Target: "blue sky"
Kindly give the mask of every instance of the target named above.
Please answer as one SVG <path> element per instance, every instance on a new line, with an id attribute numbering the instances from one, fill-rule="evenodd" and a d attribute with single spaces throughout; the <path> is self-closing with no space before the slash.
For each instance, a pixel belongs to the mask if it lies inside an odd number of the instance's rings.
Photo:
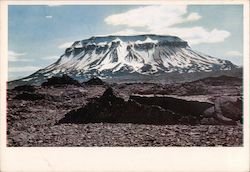
<path id="1" fill-rule="evenodd" d="M 64 52 L 65 48 L 77 40 L 87 39 L 92 36 L 99 35 L 105 35 L 120 34 L 124 35 L 149 33 L 152 34 L 158 34 L 175 35 L 187 41 L 193 49 L 215 57 L 229 60 L 238 65 L 242 65 L 243 43 L 243 5 L 187 5 L 178 6 L 144 5 L 81 5 L 74 6 L 70 5 L 53 6 L 41 5 L 9 5 L 8 12 L 8 48 L 9 52 L 8 61 L 8 80 L 20 78 L 28 75 L 43 67 L 46 67 L 58 59 Z"/>

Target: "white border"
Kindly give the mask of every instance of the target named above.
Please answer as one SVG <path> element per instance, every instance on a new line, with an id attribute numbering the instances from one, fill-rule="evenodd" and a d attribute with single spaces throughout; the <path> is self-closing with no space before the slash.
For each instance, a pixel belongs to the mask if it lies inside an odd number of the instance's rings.
<path id="1" fill-rule="evenodd" d="M 2 0 L 0 4 L 1 23 L 0 28 L 0 67 L 1 71 L 0 76 L 0 86 L 1 90 L 0 95 L 1 105 L 0 103 L 1 115 L 1 132 L 0 171 L 219 171 L 230 171 L 234 172 L 239 171 L 250 171 L 249 164 L 249 84 L 249 4 L 248 0 L 201 1 L 121 1 L 69 1 L 6 1 Z M 6 92 L 7 70 L 7 60 L 8 40 L 7 31 L 8 21 L 7 4 L 12 5 L 16 4 L 21 5 L 30 4 L 35 5 L 54 4 L 52 5 L 65 4 L 69 5 L 78 4 L 163 4 L 161 3 L 174 4 L 243 4 L 244 6 L 244 147 L 227 147 L 203 148 L 199 147 L 181 148 L 172 147 L 150 148 L 131 147 L 117 148 L 116 147 L 110 148 L 105 147 L 97 148 L 92 147 L 90 148 L 64 148 L 60 147 L 50 148 L 21 148 L 6 147 Z"/>

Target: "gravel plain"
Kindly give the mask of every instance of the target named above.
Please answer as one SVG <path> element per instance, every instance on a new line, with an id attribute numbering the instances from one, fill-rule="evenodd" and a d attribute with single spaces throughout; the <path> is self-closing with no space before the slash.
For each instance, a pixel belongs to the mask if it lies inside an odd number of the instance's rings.
<path id="1" fill-rule="evenodd" d="M 141 146 L 139 147 L 150 146 L 156 147 L 165 146 L 242 146 L 242 126 L 225 126 L 199 125 L 195 126 L 179 125 L 167 125 L 163 126 L 155 125 L 119 124 L 97 123 L 91 124 L 64 124 L 53 126 L 47 126 L 39 128 L 31 127 L 26 131 L 21 131 L 11 130 L 10 138 L 7 146 L 43 146 L 47 147 L 60 146 L 82 146 L 86 147 L 93 146 Z"/>

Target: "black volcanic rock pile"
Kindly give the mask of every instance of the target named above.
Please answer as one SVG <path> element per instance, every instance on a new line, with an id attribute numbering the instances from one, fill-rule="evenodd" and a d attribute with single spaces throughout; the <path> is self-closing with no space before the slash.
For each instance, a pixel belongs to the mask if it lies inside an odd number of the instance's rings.
<path id="1" fill-rule="evenodd" d="M 149 106 L 141 104 L 131 99 L 127 101 L 120 97 L 114 92 L 112 88 L 108 88 L 100 98 L 93 101 L 89 103 L 84 107 L 76 110 L 71 111 L 65 115 L 65 117 L 60 120 L 59 123 L 94 123 L 98 122 L 119 123 L 127 123 L 150 124 L 174 124 L 178 120 L 179 116 L 173 112 L 169 110 L 164 109 L 159 106 L 154 106 L 156 105 Z"/>
<path id="2" fill-rule="evenodd" d="M 90 85 L 103 85 L 106 83 L 104 82 L 100 79 L 101 78 L 95 77 L 91 79 L 83 83 L 83 84 Z"/>
<path id="3" fill-rule="evenodd" d="M 114 92 L 112 88 L 108 88 L 104 93 L 99 99 L 95 99 L 90 102 L 84 107 L 71 111 L 65 115 L 65 117 L 60 120 L 59 123 L 94 123 L 98 122 L 119 123 L 127 123 L 150 124 L 162 125 L 165 124 L 189 124 L 194 125 L 200 123 L 203 113 L 207 109 L 213 107 L 213 104 L 204 102 L 193 101 L 189 101 L 168 97 L 150 97 L 130 96 L 129 100 L 126 101 L 116 93 Z"/>
<path id="4" fill-rule="evenodd" d="M 81 86 L 81 84 L 76 80 L 72 78 L 65 74 L 60 77 L 55 76 L 48 79 L 47 82 L 42 83 L 42 86 L 55 86 L 68 85 L 72 85 Z"/>
<path id="5" fill-rule="evenodd" d="M 100 98 L 94 99 L 85 106 L 76 110 L 73 110 L 66 114 L 65 117 L 60 120 L 59 123 L 97 123 L 101 122 L 106 123 L 126 123 L 149 124 L 161 125 L 172 124 L 185 124 L 189 125 L 204 124 L 213 124 L 237 125 L 238 121 L 242 123 L 242 100 L 238 99 L 236 100 L 226 97 L 218 98 L 214 104 L 206 102 L 190 101 L 171 97 L 143 96 L 132 96 L 126 101 L 117 93 L 112 88 L 108 88 Z"/>
<path id="6" fill-rule="evenodd" d="M 20 91 L 33 92 L 35 91 L 35 87 L 31 85 L 20 85 L 22 86 L 18 86 L 13 89 L 15 91 Z"/>

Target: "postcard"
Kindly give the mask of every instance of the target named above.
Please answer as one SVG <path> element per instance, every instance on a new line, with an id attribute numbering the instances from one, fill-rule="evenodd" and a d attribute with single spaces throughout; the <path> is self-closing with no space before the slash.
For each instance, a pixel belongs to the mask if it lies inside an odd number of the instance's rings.
<path id="1" fill-rule="evenodd" d="M 1 1 L 1 154 L 1 171 L 8 171 L 249 171 L 249 34 L 249 2 L 245 0 L 233 1 L 222 1 Z"/>

